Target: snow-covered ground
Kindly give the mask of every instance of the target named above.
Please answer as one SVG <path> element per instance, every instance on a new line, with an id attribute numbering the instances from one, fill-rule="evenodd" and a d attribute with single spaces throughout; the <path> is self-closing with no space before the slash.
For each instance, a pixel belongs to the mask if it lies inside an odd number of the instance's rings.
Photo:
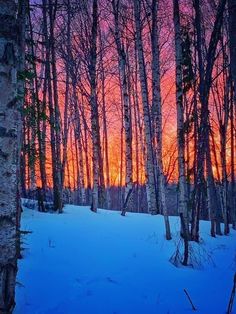
<path id="1" fill-rule="evenodd" d="M 163 217 L 140 214 L 128 213 L 126 217 L 122 217 L 119 212 L 100 210 L 97 214 L 92 212 L 86 207 L 70 206 L 65 206 L 65 211 L 63 215 L 41 213 L 28 209 L 24 210 L 21 229 L 33 232 L 23 236 L 23 259 L 18 262 L 19 269 L 17 279 L 16 300 L 17 304 L 14 314 L 155 314 L 173 314 L 192 313 L 191 306 L 183 290 L 186 289 L 197 309 L 197 313 L 210 314 L 222 314 L 226 312 L 233 281 L 233 277 L 236 267 L 236 232 L 232 230 L 230 236 L 225 236 L 214 239 L 209 236 L 209 222 L 201 222 L 201 231 L 202 243 L 194 246 L 193 257 L 200 266 L 196 269 L 181 267 L 177 268 L 168 261 L 175 251 L 178 243 L 178 233 L 179 225 L 178 218 L 170 217 L 173 237 L 172 241 L 166 241 L 164 237 L 164 228 Z M 236 306 L 233 313 L 236 313 Z"/>

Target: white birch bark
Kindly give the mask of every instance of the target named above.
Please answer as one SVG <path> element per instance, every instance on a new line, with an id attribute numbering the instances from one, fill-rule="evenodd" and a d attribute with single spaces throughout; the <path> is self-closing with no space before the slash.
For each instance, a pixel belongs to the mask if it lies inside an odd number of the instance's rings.
<path id="1" fill-rule="evenodd" d="M 21 86 L 17 86 L 17 71 L 18 63 L 23 61 L 23 55 L 18 54 L 18 47 L 20 35 L 18 31 L 16 20 L 17 7 L 14 0 L 6 0 L 1 2 L 0 9 L 0 103 L 0 195 L 0 313 L 6 314 L 12 312 L 15 304 L 14 299 L 15 279 L 17 268 L 16 269 L 17 251 L 17 225 L 19 225 L 18 219 L 19 215 L 17 211 L 17 176 L 19 165 L 19 152 L 20 138 L 18 130 L 21 130 L 21 119 L 19 111 L 21 102 L 17 96 L 17 87 L 21 90 Z"/>
<path id="2" fill-rule="evenodd" d="M 110 177 L 109 156 L 108 132 L 107 114 L 106 111 L 106 100 L 105 79 L 105 71 L 103 62 L 104 62 L 103 58 L 103 54 L 101 52 L 101 61 L 100 59 L 101 67 L 101 80 L 102 106 L 102 111 L 103 129 L 103 133 L 104 153 L 104 159 L 106 178 L 106 199 L 107 209 L 111 209 L 111 204 Z M 104 45 L 101 34 L 101 31 L 100 33 L 100 39 L 101 45 Z"/>
<path id="3" fill-rule="evenodd" d="M 167 210 L 166 201 L 165 180 L 163 172 L 162 153 L 162 110 L 161 91 L 160 68 L 160 62 L 159 43 L 157 23 L 158 0 L 152 0 L 152 39 L 151 37 L 152 54 L 152 109 L 154 116 L 155 134 L 157 138 L 157 155 L 158 177 L 159 201 L 161 208 L 161 212 L 163 213 L 164 217 L 166 232 L 166 238 L 171 239 L 170 225 Z"/>
<path id="4" fill-rule="evenodd" d="M 73 98 L 74 102 L 75 120 L 75 132 L 76 138 L 78 145 L 78 157 L 79 161 L 78 186 L 80 187 L 81 191 L 81 204 L 84 205 L 86 204 L 85 182 L 84 177 L 85 177 L 84 164 L 83 152 L 82 141 L 82 134 L 80 117 L 78 107 L 78 98 L 76 88 L 76 79 L 74 73 L 73 74 L 73 79 L 72 77 L 73 87 Z"/>
<path id="5" fill-rule="evenodd" d="M 152 141 L 151 128 L 150 113 L 148 91 L 146 70 L 144 57 L 142 37 L 141 18 L 141 4 L 139 0 L 134 0 L 134 13 L 136 32 L 136 45 L 138 53 L 139 76 L 140 80 L 141 88 L 142 101 L 144 121 L 144 127 L 146 150 L 147 148 L 146 155 L 145 165 L 146 175 L 146 185 L 147 195 L 148 211 L 152 214 L 156 214 L 157 210 L 155 187 L 154 169 L 153 160 L 153 152 Z"/>
<path id="6" fill-rule="evenodd" d="M 93 182 L 92 199 L 92 203 L 91 210 L 95 212 L 97 211 L 98 205 L 99 180 L 99 170 L 100 156 L 99 152 L 100 148 L 100 131 L 98 113 L 98 107 L 96 90 L 97 86 L 96 74 L 97 54 L 97 37 L 98 9 L 97 0 L 93 0 L 93 10 L 91 39 L 90 64 L 90 95 L 91 117 L 92 141 L 93 147 L 92 149 L 93 153 L 92 157 L 93 163 Z"/>
<path id="7" fill-rule="evenodd" d="M 185 163 L 184 150 L 185 152 L 184 129 L 184 119 L 183 96 L 182 68 L 182 62 L 183 58 L 182 51 L 182 44 L 180 24 L 180 20 L 179 7 L 178 0 L 173 0 L 174 12 L 174 17 L 175 39 L 175 50 L 176 72 L 176 94 L 177 116 L 177 130 L 178 152 L 178 171 L 179 175 L 178 182 L 178 205 L 179 213 L 183 215 L 183 219 L 185 226 L 188 237 L 189 235 L 189 226 L 187 205 L 186 188 Z"/>
<path id="8" fill-rule="evenodd" d="M 58 88 L 58 83 L 57 72 L 56 61 L 55 38 L 54 30 L 57 6 L 57 1 L 54 6 L 51 0 L 48 0 L 49 16 L 49 26 L 50 32 L 49 41 L 49 45 L 51 57 L 51 63 L 50 63 L 52 75 L 53 99 L 54 105 L 53 109 L 54 113 L 55 139 L 56 157 L 56 161 L 54 158 L 51 163 L 55 163 L 56 174 L 55 172 L 56 185 L 57 185 L 54 199 L 54 203 L 55 209 L 57 209 L 60 214 L 63 210 L 62 189 L 62 184 L 61 171 L 62 167 L 61 158 L 61 130 L 60 111 L 59 107 Z M 54 7 L 55 12 L 52 11 Z"/>
<path id="9" fill-rule="evenodd" d="M 121 41 L 121 37 L 119 23 L 119 5 L 117 1 L 113 0 L 112 2 L 114 19 L 115 30 L 114 34 L 118 55 L 118 59 L 120 76 L 121 84 L 122 96 L 124 115 L 125 142 L 125 196 L 124 200 L 126 201 L 127 197 L 129 193 L 132 188 L 133 182 L 132 155 L 132 132 L 131 113 L 129 103 L 128 87 L 127 76 L 126 53 L 123 45 Z M 125 215 L 125 211 L 123 209 L 122 214 Z M 128 206 L 132 206 L 131 201 Z"/>

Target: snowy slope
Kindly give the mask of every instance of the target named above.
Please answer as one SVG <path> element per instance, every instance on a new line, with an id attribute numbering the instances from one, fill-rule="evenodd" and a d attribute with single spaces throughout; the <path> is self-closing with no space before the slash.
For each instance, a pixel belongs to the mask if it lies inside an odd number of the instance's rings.
<path id="1" fill-rule="evenodd" d="M 22 222 L 22 230 L 31 230 L 33 234 L 28 234 L 23 237 L 24 243 L 23 259 L 19 261 L 19 268 L 17 281 L 15 314 L 140 314 L 165 314 L 192 313 L 191 306 L 182 289 L 187 289 L 197 309 L 197 313 L 212 314 L 225 314 L 232 286 L 233 275 L 236 268 L 236 232 L 232 231 L 230 236 L 214 239 L 209 236 L 209 222 L 201 222 L 203 243 L 194 247 L 194 253 L 203 265 L 197 269 L 187 268 L 177 268 L 170 263 L 169 259 L 176 250 L 176 244 L 178 240 L 177 232 L 179 227 L 178 218 L 170 217 L 173 239 L 169 242 L 164 239 L 164 230 L 163 217 L 140 214 L 127 213 L 127 217 L 123 217 L 117 212 L 100 210 L 96 215 L 86 207 L 70 206 L 65 206 L 65 213 L 61 215 L 40 213 L 29 209 L 24 210 Z"/>

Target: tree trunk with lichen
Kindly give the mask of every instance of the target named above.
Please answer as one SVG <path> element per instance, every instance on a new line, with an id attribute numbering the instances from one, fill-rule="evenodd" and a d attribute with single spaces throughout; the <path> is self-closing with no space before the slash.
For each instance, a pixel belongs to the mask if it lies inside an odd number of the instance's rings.
<path id="1" fill-rule="evenodd" d="M 17 71 L 23 73 L 24 59 L 23 44 L 22 40 L 24 37 L 24 1 L 18 1 L 18 22 L 17 19 L 17 6 L 14 0 L 1 1 L 0 12 L 0 93 L 0 174 L 0 314 L 12 313 L 15 303 L 15 284 L 17 268 L 18 243 L 19 213 L 19 198 L 18 181 L 20 153 L 21 133 L 21 120 L 20 111 L 23 97 L 24 83 L 17 81 Z"/>

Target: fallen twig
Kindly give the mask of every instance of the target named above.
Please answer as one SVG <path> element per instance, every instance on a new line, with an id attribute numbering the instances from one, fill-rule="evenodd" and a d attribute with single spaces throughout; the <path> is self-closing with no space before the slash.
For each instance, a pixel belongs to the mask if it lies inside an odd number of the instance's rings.
<path id="1" fill-rule="evenodd" d="M 236 291 L 236 272 L 234 275 L 234 279 L 233 286 L 229 302 L 227 312 L 227 314 L 231 314 L 233 309 L 233 305 Z"/>
<path id="2" fill-rule="evenodd" d="M 20 233 L 23 234 L 31 234 L 32 232 L 33 231 L 20 230 Z"/>
<path id="3" fill-rule="evenodd" d="M 192 307 L 192 310 L 195 311 L 197 310 L 192 301 L 189 294 L 188 293 L 186 289 L 184 289 L 184 291 Z"/>

